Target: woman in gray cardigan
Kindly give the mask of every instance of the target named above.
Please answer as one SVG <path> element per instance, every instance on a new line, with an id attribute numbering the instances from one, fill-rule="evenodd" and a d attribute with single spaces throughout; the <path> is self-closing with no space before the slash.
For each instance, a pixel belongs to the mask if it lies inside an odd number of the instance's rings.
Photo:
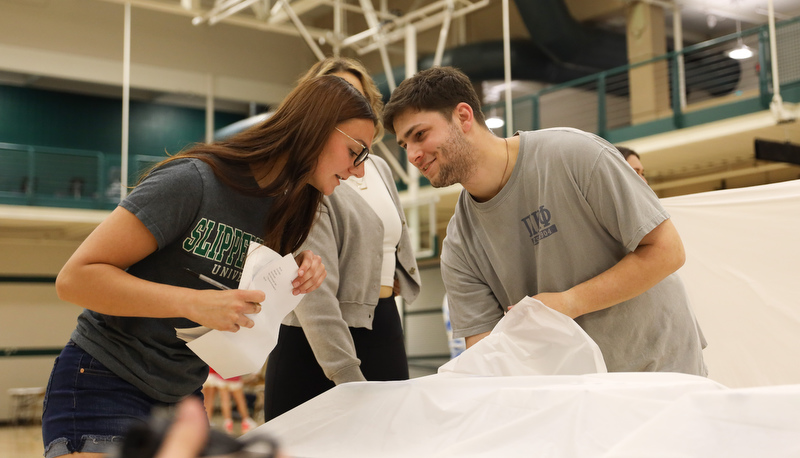
<path id="1" fill-rule="evenodd" d="M 399 295 L 411 303 L 420 291 L 420 278 L 404 214 L 389 166 L 383 159 L 371 155 L 365 163 L 364 175 L 347 180 L 331 195 L 323 198 L 318 216 L 303 248 L 320 255 L 328 273 L 322 285 L 315 291 L 306 295 L 299 305 L 285 319 L 280 330 L 278 341 L 268 360 L 266 374 L 264 408 L 267 421 L 291 409 L 341 383 L 366 380 L 377 381 L 408 379 L 409 375 L 402 328 L 394 296 Z M 344 58 L 330 58 L 317 63 L 301 80 L 324 74 L 333 74 L 346 79 L 364 94 L 378 114 L 382 106 L 380 94 L 364 68 L 357 60 Z M 383 135 L 380 126 L 376 131 L 376 141 Z"/>

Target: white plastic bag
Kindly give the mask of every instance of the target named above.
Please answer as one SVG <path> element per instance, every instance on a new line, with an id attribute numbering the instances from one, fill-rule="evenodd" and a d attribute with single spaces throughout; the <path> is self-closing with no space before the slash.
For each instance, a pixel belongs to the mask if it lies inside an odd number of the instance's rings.
<path id="1" fill-rule="evenodd" d="M 577 375 L 608 372 L 602 354 L 597 345 L 576 322 L 567 316 L 548 307 L 532 297 L 526 297 L 518 303 L 503 317 L 490 334 L 457 357 L 439 368 L 438 372 L 490 376 L 561 375 Z"/>

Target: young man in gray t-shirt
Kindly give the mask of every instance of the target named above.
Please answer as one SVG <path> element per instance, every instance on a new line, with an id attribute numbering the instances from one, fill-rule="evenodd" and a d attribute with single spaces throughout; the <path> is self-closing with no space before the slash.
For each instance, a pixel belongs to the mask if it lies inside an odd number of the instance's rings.
<path id="1" fill-rule="evenodd" d="M 393 132 L 415 166 L 436 188 L 461 183 L 464 188 L 448 227 L 441 257 L 441 268 L 449 302 L 454 337 L 465 337 L 469 347 L 487 335 L 508 309 L 526 296 L 532 296 L 552 308 L 573 318 L 598 343 L 610 371 L 668 371 L 707 375 L 701 351 L 706 344 L 690 308 L 686 290 L 675 272 L 685 260 L 681 239 L 657 198 L 612 145 L 597 136 L 569 128 L 524 132 L 507 139 L 496 137 L 486 128 L 478 99 L 466 75 L 447 67 L 426 70 L 403 82 L 393 93 L 384 113 L 384 125 Z"/>

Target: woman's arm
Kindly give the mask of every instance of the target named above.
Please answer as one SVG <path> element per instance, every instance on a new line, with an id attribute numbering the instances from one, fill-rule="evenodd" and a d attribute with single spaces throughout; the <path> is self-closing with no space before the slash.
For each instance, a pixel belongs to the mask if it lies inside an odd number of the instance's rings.
<path id="1" fill-rule="evenodd" d="M 174 317 L 184 317 L 210 328 L 227 331 L 237 331 L 240 326 L 251 327 L 255 324 L 245 314 L 257 313 L 260 309 L 259 303 L 265 299 L 264 292 L 253 290 L 199 290 L 156 283 L 138 278 L 125 272 L 127 268 L 156 251 L 157 243 L 153 235 L 137 217 L 123 207 L 117 207 L 87 238 L 69 259 L 58 275 L 55 287 L 60 298 L 96 312 L 111 315 L 161 318 Z"/>
<path id="2" fill-rule="evenodd" d="M 327 276 L 317 290 L 305 297 L 295 309 L 294 313 L 304 332 L 318 362 L 327 377 L 337 384 L 353 381 L 362 381 L 366 380 L 361 371 L 360 364 L 348 324 L 343 318 L 339 300 L 337 296 L 340 281 L 339 258 L 340 237 L 349 236 L 334 229 L 331 212 L 342 211 L 337 210 L 331 199 L 325 199 L 331 207 L 324 205 L 303 247 L 310 249 L 319 254 L 328 266 Z"/>

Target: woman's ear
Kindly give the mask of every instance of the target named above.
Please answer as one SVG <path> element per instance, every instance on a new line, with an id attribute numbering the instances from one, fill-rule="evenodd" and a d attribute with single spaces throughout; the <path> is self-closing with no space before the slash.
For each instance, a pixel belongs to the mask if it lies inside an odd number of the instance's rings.
<path id="1" fill-rule="evenodd" d="M 468 132 L 472 128 L 474 120 L 474 114 L 471 106 L 467 103 L 461 101 L 454 110 L 454 118 L 458 123 L 464 133 Z"/>

